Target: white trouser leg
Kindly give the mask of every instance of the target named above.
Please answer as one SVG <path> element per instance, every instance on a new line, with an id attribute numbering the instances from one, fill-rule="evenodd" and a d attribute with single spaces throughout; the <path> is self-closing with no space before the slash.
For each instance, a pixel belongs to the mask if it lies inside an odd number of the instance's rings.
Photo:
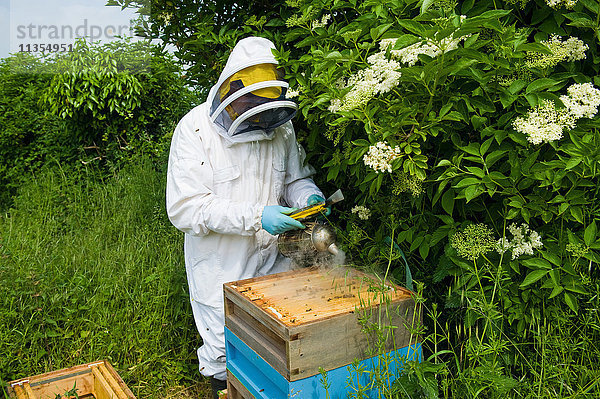
<path id="1" fill-rule="evenodd" d="M 226 380 L 226 360 L 225 349 L 224 326 L 224 310 L 201 304 L 191 299 L 193 314 L 197 328 L 203 340 L 203 345 L 197 351 L 199 362 L 199 369 L 202 375 L 216 378 L 222 380 Z"/>

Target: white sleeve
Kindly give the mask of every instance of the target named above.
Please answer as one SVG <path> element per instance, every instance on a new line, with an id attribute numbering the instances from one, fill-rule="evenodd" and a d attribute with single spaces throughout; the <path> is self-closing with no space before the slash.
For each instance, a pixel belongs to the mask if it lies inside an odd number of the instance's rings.
<path id="1" fill-rule="evenodd" d="M 315 193 L 323 197 L 323 193 L 315 184 L 311 177 L 315 173 L 315 169 L 311 166 L 305 163 L 306 156 L 303 148 L 296 140 L 296 136 L 291 123 L 284 125 L 287 130 L 289 128 L 286 135 L 288 154 L 285 182 L 284 199 L 286 203 L 293 207 L 301 208 L 306 206 L 309 197 Z"/>
<path id="2" fill-rule="evenodd" d="M 191 235 L 205 235 L 212 231 L 222 234 L 252 235 L 261 228 L 262 205 L 249 202 L 240 202 L 218 196 L 210 189 L 213 181 L 213 172 L 198 135 L 192 134 L 192 127 L 182 120 L 175 130 L 172 142 L 167 175 L 166 202 L 167 213 L 172 224 L 180 230 Z"/>

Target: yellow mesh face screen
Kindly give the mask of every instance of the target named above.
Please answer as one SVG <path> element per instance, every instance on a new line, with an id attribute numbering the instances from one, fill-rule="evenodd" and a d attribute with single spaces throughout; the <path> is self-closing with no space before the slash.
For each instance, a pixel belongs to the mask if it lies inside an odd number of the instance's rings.
<path id="1" fill-rule="evenodd" d="M 241 70 L 230 77 L 222 84 L 219 90 L 219 93 L 221 100 L 230 93 L 231 87 L 230 88 L 231 82 L 241 81 L 244 88 L 259 82 L 274 80 L 280 80 L 277 71 L 277 66 L 274 64 L 259 64 Z M 257 96 L 274 99 L 279 97 L 281 94 L 281 87 L 267 87 L 250 92 Z"/>

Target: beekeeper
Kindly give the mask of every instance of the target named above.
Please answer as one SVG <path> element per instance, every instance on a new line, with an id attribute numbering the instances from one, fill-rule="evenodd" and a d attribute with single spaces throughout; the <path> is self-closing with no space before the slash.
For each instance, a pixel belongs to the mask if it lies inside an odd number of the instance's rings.
<path id="1" fill-rule="evenodd" d="M 288 85 L 283 79 L 272 52 L 275 47 L 271 41 L 256 36 L 240 40 L 232 51 L 217 83 L 211 88 L 206 102 L 191 110 L 179 123 L 173 135 L 168 166 L 166 201 L 168 215 L 173 225 L 185 233 L 185 262 L 194 319 L 204 344 L 197 350 L 201 374 L 212 377 L 213 390 L 224 389 L 226 377 L 222 283 L 289 270 L 290 262 L 278 253 L 276 242 L 277 235 L 289 230 L 303 228 L 302 224 L 286 215 L 293 210 L 323 200 L 323 195 L 310 177 L 315 170 L 304 163 L 305 153 L 297 142 L 291 120 L 297 112 L 297 104 L 285 98 Z"/>

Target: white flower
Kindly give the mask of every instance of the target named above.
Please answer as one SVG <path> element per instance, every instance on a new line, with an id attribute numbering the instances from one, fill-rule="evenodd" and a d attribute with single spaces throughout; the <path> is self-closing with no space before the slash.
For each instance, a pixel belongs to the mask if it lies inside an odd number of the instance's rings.
<path id="1" fill-rule="evenodd" d="M 328 108 L 329 111 L 333 113 L 334 113 L 338 112 L 341 108 L 342 107 L 342 103 L 341 99 L 333 99 L 332 101 L 331 99 L 330 105 Z"/>
<path id="2" fill-rule="evenodd" d="M 328 108 L 330 112 L 349 111 L 355 109 L 368 103 L 374 96 L 388 92 L 398 85 L 401 75 L 399 70 L 403 63 L 413 66 L 418 60 L 418 54 L 425 54 L 433 58 L 441 54 L 457 48 L 460 41 L 465 40 L 469 35 L 454 38 L 453 34 L 440 40 L 436 41 L 427 40 L 422 43 L 417 43 L 400 50 L 389 49 L 391 59 L 387 59 L 386 54 L 389 48 L 396 43 L 397 38 L 382 39 L 379 43 L 379 52 L 367 57 L 368 67 L 350 76 L 346 82 L 336 82 L 336 88 L 352 88 L 342 99 L 333 99 Z M 467 17 L 461 16 L 461 23 Z"/>
<path id="3" fill-rule="evenodd" d="M 536 144 L 558 140 L 562 137 L 564 129 L 573 129 L 578 119 L 583 118 L 594 118 L 600 105 L 600 90 L 597 89 L 590 83 L 571 85 L 567 90 L 568 94 L 560 97 L 565 107 L 558 109 L 553 101 L 545 100 L 527 113 L 526 117 L 519 117 L 514 120 L 513 127 L 518 131 L 527 135 L 527 138 L 531 143 Z"/>
<path id="4" fill-rule="evenodd" d="M 563 4 L 566 8 L 571 9 L 576 5 L 577 1 L 578 0 L 545 0 L 547 5 L 553 8 L 557 8 L 561 6 Z"/>
<path id="5" fill-rule="evenodd" d="M 165 25 L 169 25 L 173 15 L 172 13 L 164 13 L 159 15 L 159 18 L 163 19 Z"/>
<path id="6" fill-rule="evenodd" d="M 560 36 L 552 35 L 548 41 L 542 41 L 541 44 L 545 45 L 551 52 L 551 54 L 545 54 L 532 52 L 528 53 L 528 57 L 525 65 L 530 68 L 545 68 L 554 66 L 561 62 L 566 61 L 570 62 L 573 61 L 582 60 L 586 58 L 585 50 L 588 50 L 588 45 L 576 37 L 570 37 L 566 40 L 562 41 Z"/>
<path id="7" fill-rule="evenodd" d="M 371 214 L 371 211 L 367 208 L 365 206 L 357 205 L 351 209 L 351 213 L 356 214 L 358 214 L 359 219 L 364 220 L 368 220 Z"/>
<path id="8" fill-rule="evenodd" d="M 298 96 L 300 94 L 298 90 L 288 90 L 286 93 L 285 97 L 288 99 L 294 98 Z"/>
<path id="9" fill-rule="evenodd" d="M 313 21 L 312 24 L 312 30 L 316 29 L 317 28 L 325 27 L 328 23 L 328 22 L 331 17 L 331 15 L 329 14 L 327 14 L 323 16 L 320 21 Z"/>
<path id="10" fill-rule="evenodd" d="M 501 254 L 505 253 L 505 252 L 511 248 L 510 241 L 504 237 L 502 238 L 500 238 L 497 243 L 497 252 Z"/>
<path id="11" fill-rule="evenodd" d="M 497 251 L 502 254 L 508 250 L 512 250 L 512 258 L 513 260 L 524 254 L 533 255 L 535 249 L 541 248 L 543 244 L 541 240 L 541 236 L 536 231 L 530 230 L 529 226 L 525 224 L 518 226 L 514 223 L 508 227 L 509 232 L 513 235 L 513 239 L 509 241 L 508 239 L 502 238 L 497 242 L 496 247 Z"/>
<path id="12" fill-rule="evenodd" d="M 455 38 L 453 34 L 439 40 L 428 40 L 422 41 L 398 50 L 391 49 L 390 53 L 393 58 L 397 59 L 401 62 L 413 66 L 418 60 L 418 55 L 423 54 L 433 58 L 457 48 L 459 43 L 471 36 L 470 34 Z M 397 39 L 385 39 L 379 42 L 381 51 L 385 53 L 389 47 L 394 45 Z M 467 18 L 465 16 L 461 16 L 461 23 Z"/>
<path id="13" fill-rule="evenodd" d="M 525 118 L 519 117 L 514 120 L 513 125 L 514 129 L 526 135 L 529 142 L 536 144 L 558 140 L 562 137 L 564 128 L 573 128 L 575 124 L 575 120 L 566 109 L 557 109 L 553 101 L 547 100 L 543 100 L 540 104 L 533 109 L 529 111 Z"/>
<path id="14" fill-rule="evenodd" d="M 401 149 L 397 146 L 393 148 L 384 142 L 379 142 L 374 145 L 369 147 L 368 153 L 364 155 L 363 160 L 366 166 L 368 166 L 375 170 L 376 173 L 385 172 L 392 173 L 392 161 L 398 158 L 401 153 Z"/>
<path id="15" fill-rule="evenodd" d="M 372 98 L 376 95 L 385 93 L 391 90 L 398 84 L 401 73 L 396 70 L 400 67 L 399 63 L 393 60 L 387 60 L 384 53 L 378 53 L 367 58 L 371 66 L 360 71 L 349 77 L 346 83 L 339 83 L 345 87 L 351 87 L 351 90 L 341 99 L 336 99 L 332 100 L 328 109 L 332 112 L 345 111 L 349 111 L 366 104 Z"/>
<path id="16" fill-rule="evenodd" d="M 591 83 L 585 83 L 583 84 L 577 84 L 571 85 L 567 90 L 569 95 L 564 95 L 560 97 L 561 100 L 570 113 L 577 119 L 585 117 L 586 118 L 592 118 L 596 115 L 598 107 L 600 104 L 600 90 L 596 89 Z"/>
<path id="17" fill-rule="evenodd" d="M 407 64 L 411 66 L 415 65 L 418 60 L 418 55 L 421 54 L 427 55 L 434 58 L 441 54 L 441 52 L 439 48 L 435 46 L 427 44 L 416 43 L 414 44 L 399 50 L 391 50 L 392 55 L 399 59 L 403 63 Z"/>

